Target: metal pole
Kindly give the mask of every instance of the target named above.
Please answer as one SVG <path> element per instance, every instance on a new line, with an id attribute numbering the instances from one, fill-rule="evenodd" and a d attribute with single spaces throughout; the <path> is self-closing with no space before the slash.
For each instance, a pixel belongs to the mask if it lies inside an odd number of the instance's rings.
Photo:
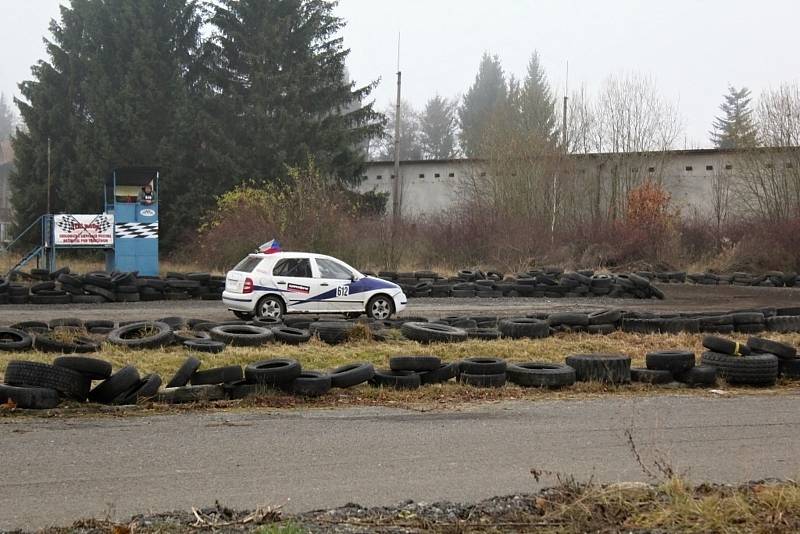
<path id="1" fill-rule="evenodd" d="M 393 196 L 393 224 L 396 224 L 401 219 L 402 201 L 401 197 L 402 191 L 400 168 L 400 121 L 401 77 L 401 73 L 398 69 L 397 76 L 397 99 L 395 113 L 394 151 L 394 169 Z"/>
<path id="2" fill-rule="evenodd" d="M 47 143 L 47 209 L 46 211 L 48 215 L 51 213 L 51 141 L 48 136 Z"/>

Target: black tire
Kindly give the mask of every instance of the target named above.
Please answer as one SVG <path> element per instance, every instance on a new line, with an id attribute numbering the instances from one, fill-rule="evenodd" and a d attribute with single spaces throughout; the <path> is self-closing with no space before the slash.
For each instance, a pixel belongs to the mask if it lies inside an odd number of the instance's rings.
<path id="1" fill-rule="evenodd" d="M 251 319 L 248 324 L 255 326 L 272 329 L 278 327 L 283 326 L 283 321 L 266 317 L 265 317 L 258 319 Z"/>
<path id="2" fill-rule="evenodd" d="M 527 338 L 544 338 L 550 336 L 550 330 L 548 322 L 532 318 L 511 318 L 509 319 L 504 319 L 499 322 L 498 327 L 503 336 L 514 339 Z"/>
<path id="3" fill-rule="evenodd" d="M 71 303 L 71 295 L 64 293 L 59 294 L 35 294 L 30 297 L 30 303 L 42 305 L 50 305 L 67 304 Z"/>
<path id="4" fill-rule="evenodd" d="M 243 379 L 243 374 L 241 366 L 235 365 L 230 365 L 201 371 L 195 371 L 192 375 L 190 381 L 192 385 L 210 385 L 237 382 Z"/>
<path id="5" fill-rule="evenodd" d="M 800 359 L 779 359 L 779 372 L 781 376 L 787 379 L 795 380 L 800 378 Z"/>
<path id="6" fill-rule="evenodd" d="M 271 392 L 273 388 L 263 385 L 246 383 L 243 379 L 242 381 L 231 383 L 221 385 L 226 394 L 227 398 L 234 399 L 242 399 L 267 394 Z"/>
<path id="7" fill-rule="evenodd" d="M 278 326 L 272 328 L 275 340 L 286 344 L 297 345 L 309 341 L 311 336 L 310 331 L 302 329 L 285 326 Z"/>
<path id="8" fill-rule="evenodd" d="M 83 375 L 73 370 L 42 363 L 13 360 L 8 363 L 5 373 L 5 383 L 14 386 L 27 386 L 51 389 L 58 391 L 63 396 L 80 401 L 85 401 L 89 393 L 91 381 Z"/>
<path id="9" fill-rule="evenodd" d="M 473 374 L 461 372 L 458 376 L 459 383 L 476 387 L 501 387 L 505 385 L 507 378 L 506 373 L 492 374 Z"/>
<path id="10" fill-rule="evenodd" d="M 139 401 L 153 399 L 157 394 L 162 382 L 161 377 L 156 374 L 148 374 L 128 390 L 114 399 L 113 404 L 122 405 L 130 405 L 137 404 Z"/>
<path id="11" fill-rule="evenodd" d="M 507 362 L 503 359 L 491 357 L 470 357 L 463 360 L 459 363 L 459 372 L 470 374 L 498 374 L 505 373 L 507 369 Z"/>
<path id="12" fill-rule="evenodd" d="M 252 312 L 247 312 L 235 310 L 232 310 L 234 315 L 239 319 L 248 321 L 252 320 L 255 316 L 256 315 Z"/>
<path id="13" fill-rule="evenodd" d="M 494 328 L 487 328 L 479 327 L 477 328 L 473 328 L 467 329 L 467 335 L 469 339 L 495 340 L 500 338 L 502 334 L 498 329 Z"/>
<path id="14" fill-rule="evenodd" d="M 112 373 L 112 366 L 109 362 L 95 358 L 76 356 L 63 356 L 54 358 L 53 365 L 70 369 L 78 372 L 92 380 L 103 380 L 109 378 Z"/>
<path id="15" fill-rule="evenodd" d="M 374 376 L 375 372 L 374 366 L 370 363 L 352 363 L 333 369 L 330 373 L 332 387 L 343 388 L 349 388 L 368 381 Z"/>
<path id="16" fill-rule="evenodd" d="M 21 330 L 27 332 L 30 328 L 49 330 L 49 326 L 48 323 L 41 321 L 23 321 L 12 324 L 9 328 L 17 330 Z"/>
<path id="17" fill-rule="evenodd" d="M 673 373 L 668 370 L 653 369 L 645 368 L 631 368 L 631 381 L 650 384 L 664 384 L 672 382 L 674 378 Z"/>
<path id="18" fill-rule="evenodd" d="M 800 332 L 800 316 L 777 316 L 773 317 L 766 318 L 766 329 L 770 331 L 790 333 Z"/>
<path id="19" fill-rule="evenodd" d="M 211 338 L 210 334 L 204 331 L 182 330 L 173 330 L 173 336 L 175 344 L 183 345 L 186 341 L 199 340 L 210 340 Z"/>
<path id="20" fill-rule="evenodd" d="M 186 386 L 190 381 L 194 373 L 200 368 L 201 364 L 200 360 L 191 356 L 190 355 L 178 369 L 165 387 L 170 388 Z"/>
<path id="21" fill-rule="evenodd" d="M 774 385 L 778 377 L 779 367 L 778 359 L 775 355 L 762 353 L 743 356 L 737 356 L 708 351 L 702 354 L 701 363 L 716 367 L 718 376 L 733 384 L 756 385 Z"/>
<path id="22" fill-rule="evenodd" d="M 564 387 L 574 385 L 576 378 L 576 372 L 572 367 L 562 364 L 546 362 L 522 362 L 508 365 L 506 372 L 508 381 L 524 387 Z"/>
<path id="23" fill-rule="evenodd" d="M 292 381 L 291 390 L 295 395 L 310 397 L 316 397 L 321 396 L 329 392 L 332 386 L 331 377 L 325 373 L 314 371 L 302 371 L 300 375 Z"/>
<path id="24" fill-rule="evenodd" d="M 260 346 L 272 341 L 274 338 L 274 334 L 270 329 L 249 325 L 223 325 L 212 328 L 209 332 L 212 338 L 217 341 L 221 341 L 232 346 Z"/>
<path id="25" fill-rule="evenodd" d="M 712 386 L 716 384 L 717 371 L 716 367 L 707 365 L 698 365 L 686 371 L 675 375 L 676 380 L 692 387 L 708 386 Z"/>
<path id="26" fill-rule="evenodd" d="M 441 358 L 433 356 L 397 356 L 389 358 L 389 366 L 392 371 L 413 371 L 417 372 L 426 371 L 432 371 L 441 367 Z"/>
<path id="27" fill-rule="evenodd" d="M 549 315 L 547 321 L 550 326 L 562 325 L 575 326 L 589 326 L 589 318 L 586 313 L 566 312 L 556 312 Z"/>
<path id="28" fill-rule="evenodd" d="M 138 371 L 133 366 L 126 366 L 121 369 L 99 384 L 89 393 L 89 400 L 93 402 L 108 404 L 112 403 L 115 399 L 139 382 L 140 378 Z"/>
<path id="29" fill-rule="evenodd" d="M 316 336 L 325 343 L 333 345 L 342 343 L 348 341 L 351 333 L 355 329 L 355 324 L 345 321 L 318 321 L 310 324 L 309 328 L 310 334 Z"/>
<path id="30" fill-rule="evenodd" d="M 621 310 L 602 310 L 600 311 L 592 312 L 588 314 L 589 325 L 605 325 L 618 323 L 621 319 Z"/>
<path id="31" fill-rule="evenodd" d="M 660 370 L 667 371 L 674 374 L 681 373 L 686 371 L 695 365 L 695 353 L 687 351 L 670 350 L 668 351 L 661 351 L 651 352 L 646 354 L 646 368 L 652 370 Z"/>
<path id="32" fill-rule="evenodd" d="M 407 338 L 421 343 L 442 342 L 459 342 L 467 339 L 467 332 L 463 329 L 441 324 L 417 322 L 406 322 L 401 327 L 401 333 Z"/>
<path id="33" fill-rule="evenodd" d="M 49 328 L 54 329 L 60 327 L 84 328 L 85 326 L 84 322 L 80 319 L 76 318 L 60 318 L 51 320 L 48 324 Z"/>
<path id="34" fill-rule="evenodd" d="M 747 345 L 753 353 L 767 353 L 776 355 L 779 359 L 795 359 L 797 356 L 797 349 L 791 345 L 759 337 L 750 337 L 748 340 Z"/>
<path id="35" fill-rule="evenodd" d="M 113 344 L 130 348 L 137 349 L 157 348 L 170 345 L 173 341 L 173 333 L 171 327 L 165 323 L 159 322 L 144 321 L 122 326 L 114 330 L 109 334 L 108 341 Z"/>
<path id="36" fill-rule="evenodd" d="M 377 387 L 390 387 L 396 389 L 416 389 L 420 387 L 421 383 L 421 379 L 419 374 L 412 371 L 393 371 L 389 369 L 376 370 L 374 375 L 369 381 L 370 384 Z"/>
<path id="37" fill-rule="evenodd" d="M 112 329 L 116 327 L 116 322 L 109 320 L 86 320 L 83 325 L 88 331 L 95 328 L 110 328 Z"/>
<path id="38" fill-rule="evenodd" d="M 109 289 L 105 288 L 92 284 L 88 284 L 83 287 L 84 291 L 92 295 L 99 296 L 110 302 L 114 300 L 114 293 Z"/>
<path id="39" fill-rule="evenodd" d="M 622 355 L 604 354 L 580 354 L 576 355 L 567 356 L 566 360 L 566 364 L 576 370 L 576 381 L 596 381 L 613 384 L 622 384 L 630 382 L 630 367 L 631 361 L 630 357 Z"/>
<path id="40" fill-rule="evenodd" d="M 613 324 L 599 324 L 595 325 L 588 325 L 587 332 L 591 334 L 603 335 L 607 335 L 611 334 L 616 331 L 616 326 Z"/>
<path id="41" fill-rule="evenodd" d="M 204 402 L 226 399 L 226 392 L 223 386 L 217 385 L 204 385 L 202 386 L 188 386 L 171 388 L 167 388 L 161 391 L 156 397 L 156 401 L 169 404 Z"/>
<path id="42" fill-rule="evenodd" d="M 431 384 L 447 382 L 458 375 L 459 369 L 459 362 L 450 362 L 448 363 L 444 363 L 436 369 L 429 371 L 419 373 L 421 384 Z"/>
<path id="43" fill-rule="evenodd" d="M 61 400 L 58 391 L 54 389 L 28 386 L 13 386 L 4 384 L 0 384 L 0 404 L 5 404 L 11 402 L 15 404 L 17 408 L 28 409 L 49 409 L 57 407 Z"/>
<path id="44" fill-rule="evenodd" d="M 225 343 L 209 339 L 196 339 L 186 341 L 182 344 L 186 347 L 196 352 L 209 353 L 221 353 L 226 347 Z"/>
<path id="45" fill-rule="evenodd" d="M 747 355 L 751 352 L 748 346 L 732 340 L 715 336 L 705 336 L 702 342 L 703 346 L 713 352 L 731 355 Z"/>
<path id="46" fill-rule="evenodd" d="M 176 330 L 181 330 L 187 326 L 186 320 L 184 317 L 176 316 L 163 317 L 165 318 L 156 319 L 156 322 L 161 322 L 166 324 L 170 326 L 174 332 Z"/>
<path id="47" fill-rule="evenodd" d="M 33 337 L 25 331 L 13 328 L 0 328 L 0 351 L 23 351 L 29 349 L 33 343 Z"/>
<path id="48" fill-rule="evenodd" d="M 104 297 L 97 295 L 72 295 L 72 303 L 77 304 L 98 304 L 103 303 L 107 301 Z"/>
<path id="49" fill-rule="evenodd" d="M 271 359 L 248 364 L 244 370 L 245 382 L 266 385 L 279 386 L 292 383 L 301 374 L 302 370 L 301 365 L 296 360 L 288 359 Z"/>
<path id="50" fill-rule="evenodd" d="M 33 347 L 41 352 L 59 352 L 67 354 L 82 353 L 92 353 L 100 350 L 100 344 L 92 339 L 84 337 L 77 337 L 69 342 L 61 341 L 53 337 L 52 334 L 39 334 L 34 337 Z"/>

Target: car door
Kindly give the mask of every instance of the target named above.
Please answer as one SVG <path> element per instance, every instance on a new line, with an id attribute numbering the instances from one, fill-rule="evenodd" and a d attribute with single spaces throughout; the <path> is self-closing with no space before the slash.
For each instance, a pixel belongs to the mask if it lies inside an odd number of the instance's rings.
<path id="1" fill-rule="evenodd" d="M 350 312 L 363 311 L 364 305 L 361 301 L 360 295 L 350 295 L 350 285 L 354 278 L 354 272 L 338 261 L 328 258 L 314 258 L 316 266 L 315 278 L 319 281 L 320 289 L 319 301 L 326 311 L 337 312 Z"/>
<path id="2" fill-rule="evenodd" d="M 287 311 L 317 311 L 317 301 L 313 298 L 318 296 L 321 290 L 318 279 L 314 278 L 310 259 L 301 257 L 286 257 L 278 260 L 273 267 L 271 275 L 273 284 L 283 295 L 287 303 Z"/>

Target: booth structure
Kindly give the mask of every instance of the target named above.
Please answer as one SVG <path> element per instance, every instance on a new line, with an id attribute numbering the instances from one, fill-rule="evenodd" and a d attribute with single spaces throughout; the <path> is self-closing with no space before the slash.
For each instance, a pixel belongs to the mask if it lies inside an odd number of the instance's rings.
<path id="1" fill-rule="evenodd" d="M 114 225 L 114 247 L 106 250 L 106 267 L 108 271 L 135 272 L 147 276 L 157 276 L 159 272 L 159 259 L 158 255 L 159 241 L 159 208 L 158 203 L 159 169 L 154 167 L 126 167 L 114 169 L 106 179 L 105 188 L 105 213 L 113 215 Z"/>

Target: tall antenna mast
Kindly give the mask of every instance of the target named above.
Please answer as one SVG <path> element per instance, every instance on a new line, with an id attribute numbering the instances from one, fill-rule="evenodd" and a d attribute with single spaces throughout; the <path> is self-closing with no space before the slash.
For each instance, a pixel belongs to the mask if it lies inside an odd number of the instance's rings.
<path id="1" fill-rule="evenodd" d="M 400 115 L 401 111 L 401 82 L 400 59 L 400 35 L 398 32 L 397 55 L 397 91 L 395 113 L 394 152 L 394 166 L 393 199 L 393 225 L 400 221 L 402 212 L 402 189 L 400 169 L 400 125 L 401 119 Z"/>
<path id="2" fill-rule="evenodd" d="M 567 121 L 568 97 L 568 80 L 569 72 L 568 59 L 566 65 L 565 90 L 563 101 L 563 108 L 562 117 L 563 121 L 562 130 L 562 141 L 564 152 L 567 153 L 568 151 Z"/>

